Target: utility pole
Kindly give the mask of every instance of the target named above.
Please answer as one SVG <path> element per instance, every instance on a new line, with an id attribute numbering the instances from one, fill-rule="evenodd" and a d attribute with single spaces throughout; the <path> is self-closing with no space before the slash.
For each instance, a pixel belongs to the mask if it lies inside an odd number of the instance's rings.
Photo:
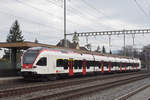
<path id="1" fill-rule="evenodd" d="M 126 56 L 126 43 L 125 45 L 126 40 L 125 35 L 126 37 L 125 31 L 124 34 L 124 56 Z"/>
<path id="2" fill-rule="evenodd" d="M 66 34 L 66 0 L 64 0 L 64 46 L 67 47 Z"/>
<path id="3" fill-rule="evenodd" d="M 135 34 L 132 34 L 133 43 L 132 56 L 132 57 L 136 56 L 134 55 L 135 49 L 134 50 L 135 41 Z"/>
<path id="4" fill-rule="evenodd" d="M 109 35 L 109 47 L 111 47 L 111 35 Z"/>

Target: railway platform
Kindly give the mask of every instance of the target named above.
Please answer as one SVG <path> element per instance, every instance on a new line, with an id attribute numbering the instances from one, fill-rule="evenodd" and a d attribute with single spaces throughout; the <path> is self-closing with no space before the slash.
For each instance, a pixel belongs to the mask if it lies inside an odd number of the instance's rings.
<path id="1" fill-rule="evenodd" d="M 0 77 L 0 84 L 11 83 L 9 82 L 14 82 L 18 80 L 23 79 L 24 78 L 20 76 L 15 76 L 11 77 Z"/>

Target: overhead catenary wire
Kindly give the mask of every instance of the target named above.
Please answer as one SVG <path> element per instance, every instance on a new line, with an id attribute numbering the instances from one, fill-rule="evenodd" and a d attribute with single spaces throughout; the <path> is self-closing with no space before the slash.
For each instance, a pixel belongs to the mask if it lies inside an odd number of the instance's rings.
<path id="1" fill-rule="evenodd" d="M 106 17 L 109 17 L 105 15 L 106 14 L 102 12 L 104 11 L 102 11 L 99 9 L 98 9 L 94 6 L 90 4 L 86 1 L 84 0 L 80 0 L 83 2 L 88 6 L 96 11 L 100 14 L 101 14 Z"/>
<path id="2" fill-rule="evenodd" d="M 72 9 L 72 11 L 74 11 L 75 13 L 78 13 L 78 15 L 77 16 L 79 16 L 82 20 L 85 20 L 86 19 L 88 21 L 92 23 L 93 23 L 91 27 L 94 27 L 94 28 L 101 28 L 103 24 L 104 25 L 104 24 L 99 21 L 99 19 L 97 15 L 91 14 L 91 12 L 87 10 L 82 11 L 82 10 L 79 9 L 83 9 L 81 7 L 83 7 L 83 6 L 87 8 L 85 5 L 82 4 L 82 6 L 81 6 L 81 2 L 80 5 L 76 5 L 76 7 L 73 6 L 70 6 L 71 9 Z M 108 26 L 106 25 L 102 27 L 107 27 L 108 28 Z M 109 28 L 112 28 L 112 27 L 109 27 Z M 95 19 L 97 19 L 96 21 Z M 94 22 L 94 23 L 93 22 Z M 101 26 L 100 25 L 101 25 Z"/>
<path id="3" fill-rule="evenodd" d="M 63 8 L 63 7 L 58 6 L 56 3 L 50 0 L 46 0 L 47 2 L 56 6 L 60 8 Z M 79 25 L 79 23 L 77 23 L 69 19 L 67 19 L 68 22 L 74 24 Z M 67 12 L 65 13 L 69 14 L 68 9 L 67 7 Z M 60 18 L 63 19 L 63 17 Z M 62 10 L 64 9 L 60 9 Z"/>
<path id="4" fill-rule="evenodd" d="M 149 17 L 150 17 L 149 15 L 148 17 L 148 15 L 141 5 L 136 1 L 138 0 L 134 0 L 136 5 L 137 5 L 137 6 L 147 18 L 150 19 Z"/>
<path id="5" fill-rule="evenodd" d="M 1 14 L 5 14 L 6 15 L 11 16 L 22 19 L 23 20 L 33 24 L 39 25 L 45 27 L 50 28 L 50 25 L 46 24 L 43 24 L 39 22 L 33 21 L 35 20 L 27 19 L 24 17 L 19 16 L 11 14 L 7 12 L 0 10 Z M 51 26 L 54 28 L 57 28 L 53 26 Z"/>
<path id="6" fill-rule="evenodd" d="M 17 0 L 17 2 L 22 4 L 23 5 L 28 6 L 39 12 L 40 11 L 45 13 L 49 15 L 50 16 L 52 16 L 58 19 L 59 19 L 60 22 L 61 22 L 62 19 L 63 21 L 63 16 L 57 16 L 52 13 L 49 12 L 45 10 L 34 6 L 28 3 L 23 2 L 19 0 Z M 61 6 L 57 6 L 56 3 L 53 2 L 49 0 L 46 0 L 46 2 L 48 2 L 54 5 L 55 6 L 59 7 Z M 79 25 L 79 24 L 74 22 L 70 20 L 67 20 L 68 22 L 74 24 Z M 61 8 L 60 10 L 62 10 Z M 60 23 L 59 23 L 59 24 L 60 24 Z"/>

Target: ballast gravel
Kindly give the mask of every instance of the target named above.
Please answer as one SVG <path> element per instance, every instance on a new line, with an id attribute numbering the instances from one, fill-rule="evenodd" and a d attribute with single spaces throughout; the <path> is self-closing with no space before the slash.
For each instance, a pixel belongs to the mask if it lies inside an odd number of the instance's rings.
<path id="1" fill-rule="evenodd" d="M 143 85 L 150 83 L 150 78 L 146 78 L 146 79 L 141 80 L 131 83 L 117 87 L 115 87 L 110 89 L 104 90 L 100 92 L 96 92 L 94 93 L 88 94 L 84 96 L 76 98 L 71 99 L 74 100 L 114 100 L 119 97 L 129 92 L 130 92 Z M 112 79 L 108 79 L 108 81 L 104 80 L 95 81 L 90 83 L 89 82 L 84 84 L 75 85 L 66 87 L 53 89 L 47 90 L 37 91 L 39 92 L 34 92 L 32 93 L 19 96 L 16 96 L 8 97 L 0 99 L 1 100 L 26 100 L 39 96 L 37 97 L 44 96 L 57 93 L 64 91 L 68 91 L 69 90 L 81 88 L 89 86 L 91 86 L 102 83 L 103 85 L 106 81 L 106 83 L 111 80 L 114 80 Z M 57 98 L 58 97 L 54 98 L 57 99 Z M 46 100 L 51 100 L 49 99 L 48 99 Z"/>
<path id="2" fill-rule="evenodd" d="M 118 100 L 116 99 L 124 95 L 137 89 L 138 88 L 143 86 L 144 85 L 150 84 L 150 78 L 147 78 L 145 79 L 134 82 L 124 85 L 117 87 L 112 88 L 98 92 L 93 93 L 85 95 L 85 96 L 80 97 L 72 99 L 70 100 Z M 140 95 L 142 95 L 141 93 Z"/>

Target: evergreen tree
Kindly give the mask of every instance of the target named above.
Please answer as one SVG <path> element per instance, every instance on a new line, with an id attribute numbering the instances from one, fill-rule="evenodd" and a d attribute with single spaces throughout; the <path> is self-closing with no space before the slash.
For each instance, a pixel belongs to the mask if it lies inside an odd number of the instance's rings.
<path id="1" fill-rule="evenodd" d="M 79 36 L 78 38 L 76 31 L 73 36 L 73 40 L 72 38 L 73 43 L 79 43 Z"/>
<path id="2" fill-rule="evenodd" d="M 22 31 L 21 32 L 20 27 L 18 21 L 16 20 L 13 24 L 11 28 L 7 37 L 7 40 L 5 40 L 9 43 L 16 42 L 23 42 L 24 40 L 22 34 L 21 35 Z"/>
<path id="3" fill-rule="evenodd" d="M 105 47 L 103 45 L 102 49 L 102 53 L 106 53 Z"/>
<path id="4" fill-rule="evenodd" d="M 10 29 L 9 33 L 6 40 L 8 43 L 23 42 L 24 40 L 22 34 L 22 30 L 21 32 L 20 27 L 18 21 L 16 20 L 13 24 L 11 28 Z M 12 65 L 15 69 L 16 67 L 17 57 L 17 53 L 20 53 L 20 50 L 16 48 L 12 48 L 14 49 L 9 50 L 9 55 L 11 52 L 11 61 L 12 59 L 11 63 L 12 61 Z M 5 53 L 6 55 L 8 54 L 6 53 Z"/>
<path id="5" fill-rule="evenodd" d="M 112 54 L 112 51 L 110 49 L 110 54 Z"/>
<path id="6" fill-rule="evenodd" d="M 96 50 L 96 52 L 100 52 L 98 53 L 102 52 L 100 50 L 100 46 L 98 46 Z"/>
<path id="7" fill-rule="evenodd" d="M 36 37 L 34 42 L 37 43 L 38 43 L 38 41 Z"/>

